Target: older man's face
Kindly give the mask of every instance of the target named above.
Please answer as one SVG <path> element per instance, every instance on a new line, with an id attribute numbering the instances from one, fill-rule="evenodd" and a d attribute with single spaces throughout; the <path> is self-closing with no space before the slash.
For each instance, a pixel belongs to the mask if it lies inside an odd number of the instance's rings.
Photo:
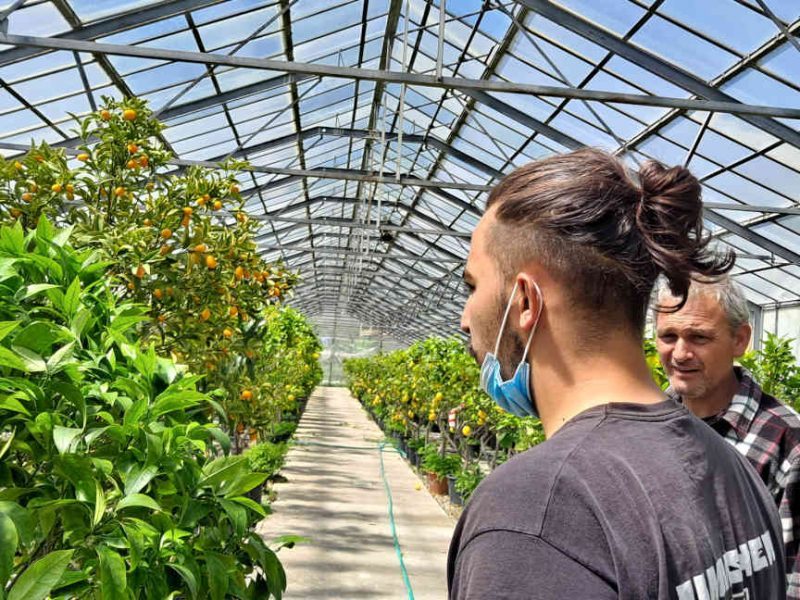
<path id="1" fill-rule="evenodd" d="M 691 298 L 681 310 L 676 313 L 659 314 L 657 320 L 657 348 L 671 385 L 676 392 L 685 398 L 702 399 L 724 384 L 731 374 L 734 359 L 742 355 L 746 350 L 751 331 L 748 324 L 741 325 L 736 331 L 732 331 L 724 311 L 714 297 L 700 294 Z"/>

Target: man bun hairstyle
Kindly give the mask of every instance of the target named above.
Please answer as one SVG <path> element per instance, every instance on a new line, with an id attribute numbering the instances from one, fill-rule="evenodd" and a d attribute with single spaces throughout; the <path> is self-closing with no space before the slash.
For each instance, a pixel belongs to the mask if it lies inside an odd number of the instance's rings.
<path id="1" fill-rule="evenodd" d="M 733 254 L 719 255 L 708 250 L 709 238 L 703 235 L 701 187 L 697 179 L 684 167 L 668 168 L 656 161 L 647 161 L 637 173 L 630 171 L 619 158 L 598 149 L 585 148 L 527 164 L 506 176 L 490 193 L 486 210 L 496 208 L 496 222 L 489 239 L 491 253 L 506 276 L 512 276 L 529 261 L 536 260 L 562 283 L 574 306 L 586 316 L 585 325 L 602 323 L 626 325 L 642 332 L 649 299 L 657 277 L 663 274 L 679 304 L 671 310 L 678 310 L 685 302 L 692 274 L 713 277 L 727 272 L 733 265 Z M 585 329 L 589 337 L 593 332 L 590 326 Z"/>
<path id="2" fill-rule="evenodd" d="M 643 197 L 636 211 L 636 223 L 655 266 L 665 277 L 673 296 L 679 299 L 679 304 L 670 310 L 678 310 L 685 304 L 693 274 L 712 276 L 720 275 L 730 270 L 734 263 L 734 255 L 730 252 L 724 255 L 715 254 L 706 250 L 711 239 L 703 234 L 701 187 L 699 181 L 686 168 L 679 166 L 668 168 L 656 161 L 650 159 L 639 169 L 639 182 Z"/>

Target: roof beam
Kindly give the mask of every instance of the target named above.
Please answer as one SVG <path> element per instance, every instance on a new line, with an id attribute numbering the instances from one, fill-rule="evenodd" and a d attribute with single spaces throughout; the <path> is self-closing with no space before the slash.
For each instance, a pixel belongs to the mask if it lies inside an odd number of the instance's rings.
<path id="1" fill-rule="evenodd" d="M 442 77 L 384 70 L 343 67 L 318 63 L 303 63 L 208 53 L 116 44 L 110 44 L 60 38 L 0 34 L 0 44 L 106 54 L 212 65 L 218 65 L 329 77 L 394 83 L 436 88 L 500 92 L 638 105 L 731 113 L 746 116 L 749 122 L 780 137 L 787 136 L 800 143 L 800 133 L 764 117 L 800 118 L 800 109 L 788 107 L 759 106 L 740 103 L 691 75 L 624 42 L 591 24 L 548 3 L 554 9 L 570 16 L 572 26 L 581 29 L 581 24 L 589 27 L 587 36 L 595 36 L 601 44 L 619 49 L 619 54 L 659 74 L 670 73 L 664 76 L 681 86 L 702 96 L 715 99 L 706 100 L 678 98 L 530 84 L 481 79 L 476 80 L 457 77 Z M 539 5 L 543 0 L 519 0 L 526 4 Z"/>
<path id="2" fill-rule="evenodd" d="M 562 27 L 586 38 L 621 57 L 702 98 L 706 98 L 709 103 L 706 109 L 700 108 L 696 110 L 714 110 L 713 103 L 720 102 L 727 104 L 741 104 L 732 97 L 690 73 L 650 53 L 635 46 L 604 29 L 570 11 L 556 5 L 548 0 L 517 0 L 518 2 Z M 780 117 L 776 114 L 728 111 L 718 111 L 740 115 L 743 120 L 763 130 L 800 148 L 800 132 L 799 132 L 768 117 Z M 686 105 L 680 106 L 676 104 L 668 108 L 681 108 L 687 110 L 695 110 Z"/>

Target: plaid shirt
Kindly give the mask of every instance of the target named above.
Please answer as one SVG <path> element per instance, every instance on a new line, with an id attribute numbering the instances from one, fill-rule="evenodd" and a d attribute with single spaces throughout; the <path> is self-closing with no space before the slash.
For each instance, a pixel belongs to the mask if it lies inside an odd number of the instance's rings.
<path id="1" fill-rule="evenodd" d="M 784 538 L 788 582 L 787 599 L 800 600 L 800 415 L 773 397 L 763 392 L 747 370 L 737 366 L 735 370 L 739 383 L 739 388 L 728 407 L 717 415 L 704 420 L 745 456 L 756 469 L 775 500 L 778 507 Z M 676 400 L 681 400 L 670 388 L 666 393 Z"/>

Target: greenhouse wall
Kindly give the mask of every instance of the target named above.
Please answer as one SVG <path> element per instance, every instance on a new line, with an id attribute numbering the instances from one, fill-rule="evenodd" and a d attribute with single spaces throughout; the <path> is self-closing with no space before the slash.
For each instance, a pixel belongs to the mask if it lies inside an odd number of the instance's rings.
<path id="1" fill-rule="evenodd" d="M 776 334 L 781 337 L 786 337 L 793 340 L 792 344 L 795 356 L 800 361 L 800 306 L 794 306 L 792 307 L 785 307 L 769 310 L 764 310 L 763 315 L 763 329 L 765 338 L 767 332 Z"/>
<path id="2" fill-rule="evenodd" d="M 317 316 L 311 318 L 324 347 L 321 357 L 324 374 L 324 382 L 328 385 L 333 385 L 337 386 L 345 384 L 342 363 L 349 358 L 362 358 L 372 356 L 382 352 L 390 352 L 407 346 L 380 329 L 364 324 L 360 320 L 340 316 L 334 317 Z"/>

